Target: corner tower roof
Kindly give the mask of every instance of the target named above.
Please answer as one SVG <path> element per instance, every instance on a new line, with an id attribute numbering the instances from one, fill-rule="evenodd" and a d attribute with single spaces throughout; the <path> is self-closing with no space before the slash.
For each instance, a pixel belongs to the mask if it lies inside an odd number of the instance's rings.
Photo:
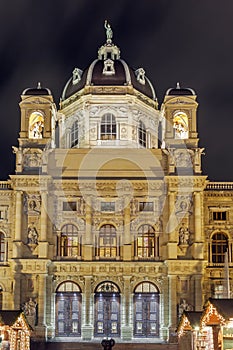
<path id="1" fill-rule="evenodd" d="M 26 88 L 22 93 L 22 95 L 52 95 L 51 91 L 47 88 L 42 88 L 41 84 L 39 81 L 37 87 L 33 88 Z"/>

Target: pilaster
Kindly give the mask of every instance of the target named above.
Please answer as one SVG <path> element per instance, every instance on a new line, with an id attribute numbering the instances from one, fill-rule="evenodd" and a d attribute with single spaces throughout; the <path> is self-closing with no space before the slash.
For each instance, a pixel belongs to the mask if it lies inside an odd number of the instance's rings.
<path id="1" fill-rule="evenodd" d="M 177 246 L 178 242 L 177 241 L 176 232 L 177 220 L 175 214 L 175 206 L 176 194 L 174 191 L 170 191 L 168 195 L 168 218 L 167 230 L 168 236 L 167 251 L 167 255 L 168 259 L 176 259 L 177 257 Z"/>
<path id="2" fill-rule="evenodd" d="M 176 279 L 177 279 L 176 275 L 170 275 L 169 278 L 169 336 L 170 342 L 174 342 L 175 331 L 177 326 L 177 292 Z"/>
<path id="3" fill-rule="evenodd" d="M 202 230 L 202 220 L 201 216 L 202 208 L 201 193 L 199 192 L 194 192 L 194 225 L 195 229 L 194 238 L 194 242 L 192 246 L 192 254 L 195 259 L 203 259 L 203 249 Z"/>
<path id="4" fill-rule="evenodd" d="M 130 289 L 130 284 L 131 276 L 123 276 L 124 282 L 124 292 L 122 297 L 121 295 L 123 306 L 123 312 L 121 321 L 122 321 L 121 333 L 123 341 L 124 340 L 131 340 L 133 335 L 133 331 L 132 312 L 132 295 Z"/>
<path id="5" fill-rule="evenodd" d="M 13 244 L 13 258 L 20 258 L 22 254 L 22 237 L 21 233 L 22 229 L 22 211 L 23 203 L 22 205 L 23 197 L 23 192 L 21 191 L 16 191 L 15 202 L 15 238 Z"/>
<path id="6" fill-rule="evenodd" d="M 85 280 L 85 286 L 83 296 L 82 294 L 83 299 L 83 303 L 82 314 L 83 318 L 82 323 L 82 339 L 85 340 L 91 340 L 93 336 L 94 324 L 94 295 L 91 291 L 92 276 L 84 276 Z"/>
<path id="7" fill-rule="evenodd" d="M 125 204 L 124 215 L 124 232 L 123 251 L 123 260 L 126 261 L 130 261 L 132 257 L 131 246 L 130 226 L 130 203 L 127 203 L 127 201 L 125 198 L 126 206 Z"/>
<path id="8" fill-rule="evenodd" d="M 41 258 L 47 258 L 48 256 L 48 252 L 49 244 L 47 240 L 47 235 L 48 213 L 47 214 L 48 206 L 48 202 L 47 193 L 44 191 L 42 191 L 41 196 L 41 219 L 40 238 L 38 250 L 40 259 Z"/>

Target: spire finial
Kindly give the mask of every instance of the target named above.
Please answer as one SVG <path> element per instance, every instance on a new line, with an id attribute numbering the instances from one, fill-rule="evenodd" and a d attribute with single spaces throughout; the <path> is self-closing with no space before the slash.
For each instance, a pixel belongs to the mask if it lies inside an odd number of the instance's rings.
<path id="1" fill-rule="evenodd" d="M 110 23 L 106 20 L 105 19 L 104 26 L 106 30 L 106 33 L 107 43 L 112 43 L 113 33 L 113 31 L 112 31 Z"/>
<path id="2" fill-rule="evenodd" d="M 177 82 L 176 89 L 180 89 L 180 84 L 181 83 Z"/>
<path id="3" fill-rule="evenodd" d="M 37 87 L 37 89 L 41 89 L 41 84 L 42 83 L 38 82 Z"/>

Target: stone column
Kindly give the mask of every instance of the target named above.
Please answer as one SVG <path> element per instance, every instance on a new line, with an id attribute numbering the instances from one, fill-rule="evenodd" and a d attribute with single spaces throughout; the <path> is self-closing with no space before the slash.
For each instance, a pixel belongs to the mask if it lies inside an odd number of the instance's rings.
<path id="1" fill-rule="evenodd" d="M 202 276 L 200 275 L 196 275 L 194 276 L 195 290 L 195 311 L 202 311 L 203 307 L 202 296 Z"/>
<path id="2" fill-rule="evenodd" d="M 21 241 L 22 217 L 22 193 L 21 191 L 17 191 L 16 193 L 16 197 L 15 208 L 16 206 L 15 215 L 15 240 L 17 241 Z"/>
<path id="3" fill-rule="evenodd" d="M 175 331 L 177 324 L 177 292 L 176 279 L 176 275 L 170 275 L 169 278 L 169 324 L 170 342 L 174 342 L 175 332 Z"/>
<path id="4" fill-rule="evenodd" d="M 131 293 L 130 284 L 131 276 L 123 276 L 124 282 L 124 290 L 122 295 L 121 296 L 121 302 L 122 318 L 121 320 L 122 324 L 121 331 L 121 335 L 123 340 L 131 340 L 132 338 L 133 331 L 132 316 L 132 312 L 131 297 Z"/>
<path id="5" fill-rule="evenodd" d="M 20 273 L 15 273 L 14 278 L 14 291 L 13 295 L 14 295 L 13 305 L 13 309 L 18 310 L 20 309 L 21 305 L 21 301 L 20 297 L 21 291 L 21 277 Z"/>
<path id="6" fill-rule="evenodd" d="M 202 207 L 201 194 L 200 192 L 194 192 L 194 231 L 195 229 L 194 236 L 194 242 L 192 246 L 192 254 L 194 258 L 199 259 L 203 259 L 203 252 L 202 233 L 202 224 L 201 211 Z"/>
<path id="7" fill-rule="evenodd" d="M 41 194 L 41 228 L 40 241 L 47 241 L 47 193 L 43 191 Z"/>
<path id="8" fill-rule="evenodd" d="M 48 207 L 48 202 L 47 193 L 44 191 L 42 191 L 41 196 L 41 221 L 40 230 L 39 249 L 39 257 L 42 258 L 47 258 L 48 256 L 48 244 L 49 246 L 48 240 L 48 236 L 47 238 L 48 232 L 48 215 L 47 211 Z"/>
<path id="9" fill-rule="evenodd" d="M 177 218 L 176 220 L 175 209 L 175 205 L 176 193 L 174 192 L 169 192 L 168 197 L 168 222 L 167 227 L 168 239 L 167 250 L 168 248 L 167 255 L 168 259 L 176 259 L 177 257 L 177 248 L 178 240 L 176 236 Z"/>
<path id="10" fill-rule="evenodd" d="M 88 201 L 86 201 L 85 207 L 86 213 L 85 217 L 86 225 L 85 239 L 84 252 L 83 256 L 84 260 L 88 260 L 88 261 L 92 260 L 92 258 L 93 252 L 92 254 L 93 246 L 92 227 L 92 207 L 91 198 L 90 196 Z"/>
<path id="11" fill-rule="evenodd" d="M 46 274 L 39 274 L 39 281 L 38 300 L 37 299 L 38 307 L 38 324 L 36 327 L 36 331 L 39 338 L 45 338 L 46 320 Z"/>
<path id="12" fill-rule="evenodd" d="M 130 220 L 131 216 L 130 209 L 130 203 L 126 203 L 128 202 L 126 198 L 124 201 L 126 204 L 125 203 L 124 214 L 124 239 L 122 243 L 123 243 L 123 260 L 126 261 L 130 261 L 132 257 L 131 248 L 131 244 L 130 225 Z"/>
<path id="13" fill-rule="evenodd" d="M 194 206 L 195 230 L 195 242 L 201 242 L 202 240 L 202 232 L 201 215 L 201 196 L 200 192 L 194 192 Z"/>
<path id="14" fill-rule="evenodd" d="M 92 288 L 91 283 L 92 285 L 92 276 L 85 276 L 85 287 L 83 295 L 82 294 L 83 299 L 82 304 L 83 302 L 83 309 L 82 316 L 83 314 L 82 325 L 82 339 L 85 340 L 91 340 L 93 336 L 94 324 L 94 294 L 91 289 Z"/>
<path id="15" fill-rule="evenodd" d="M 13 258 L 20 258 L 21 256 L 22 236 L 22 210 L 23 206 L 22 199 L 23 192 L 21 191 L 16 191 L 15 204 L 15 238 L 13 244 Z"/>

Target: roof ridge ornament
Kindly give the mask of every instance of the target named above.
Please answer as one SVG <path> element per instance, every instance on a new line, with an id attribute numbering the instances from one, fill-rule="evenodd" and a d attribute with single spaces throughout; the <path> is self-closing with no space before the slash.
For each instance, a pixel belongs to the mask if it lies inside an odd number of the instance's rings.
<path id="1" fill-rule="evenodd" d="M 112 43 L 113 33 L 110 23 L 106 20 L 105 19 L 104 26 L 106 30 L 106 38 L 108 39 L 105 41 L 109 44 L 111 44 Z"/>

